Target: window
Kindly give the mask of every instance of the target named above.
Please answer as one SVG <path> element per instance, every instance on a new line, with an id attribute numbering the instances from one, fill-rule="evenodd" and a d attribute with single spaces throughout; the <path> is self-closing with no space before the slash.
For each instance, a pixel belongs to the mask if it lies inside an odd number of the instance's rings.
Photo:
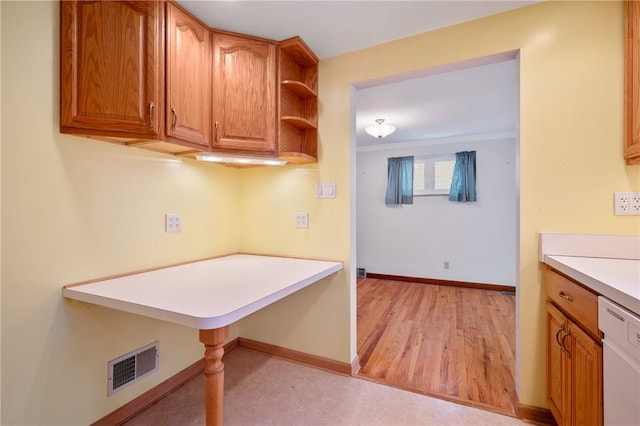
<path id="1" fill-rule="evenodd" d="M 414 169 L 413 196 L 432 195 L 447 195 L 450 189 L 452 177 L 456 159 L 455 154 L 444 154 L 435 156 L 416 156 L 414 160 Z"/>

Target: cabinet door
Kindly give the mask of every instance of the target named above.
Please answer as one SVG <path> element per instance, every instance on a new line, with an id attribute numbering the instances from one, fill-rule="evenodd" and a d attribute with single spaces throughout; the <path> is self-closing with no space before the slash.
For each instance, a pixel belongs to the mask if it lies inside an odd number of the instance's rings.
<path id="1" fill-rule="evenodd" d="M 163 23 L 163 3 L 154 1 L 61 1 L 60 5 L 61 11 L 61 132 L 72 133 L 144 138 L 157 138 L 160 134 L 163 103 L 164 60 Z"/>
<path id="2" fill-rule="evenodd" d="M 579 327 L 573 323 L 569 321 L 569 330 L 572 336 L 570 345 L 571 361 L 571 381 L 573 390 L 572 399 L 573 425 L 603 425 L 602 396 L 602 347 Z"/>
<path id="3" fill-rule="evenodd" d="M 626 1 L 626 41 L 625 64 L 625 156 L 628 164 L 640 164 L 640 1 Z"/>
<path id="4" fill-rule="evenodd" d="M 569 372 L 569 361 L 563 348 L 562 341 L 568 330 L 567 318 L 557 308 L 547 301 L 547 401 L 554 417 L 559 426 L 571 424 L 571 416 Z"/>
<path id="5" fill-rule="evenodd" d="M 171 137 L 208 147 L 210 143 L 211 127 L 211 50 L 209 29 L 171 3 L 167 3 L 167 75 L 166 134 Z"/>
<path id="6" fill-rule="evenodd" d="M 213 106 L 213 148 L 246 151 L 262 151 L 275 152 L 276 120 L 276 44 L 228 34 L 214 33 Z"/>

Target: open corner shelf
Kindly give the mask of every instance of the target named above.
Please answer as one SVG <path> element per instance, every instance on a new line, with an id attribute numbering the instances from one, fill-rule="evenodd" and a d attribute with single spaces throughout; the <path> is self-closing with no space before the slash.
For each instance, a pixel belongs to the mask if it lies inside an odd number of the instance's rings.
<path id="1" fill-rule="evenodd" d="M 298 81 L 288 80 L 281 81 L 281 86 L 289 90 L 293 93 L 300 98 L 308 98 L 317 97 L 317 93 L 311 88 L 304 83 Z"/>
<path id="2" fill-rule="evenodd" d="M 301 117 L 293 116 L 282 116 L 281 119 L 282 121 L 291 125 L 299 129 L 315 129 L 318 127 L 306 119 Z"/>
<path id="3" fill-rule="evenodd" d="M 279 43 L 280 53 L 280 127 L 279 156 L 293 163 L 309 163 L 317 161 L 317 137 L 318 103 L 317 99 L 318 85 L 318 58 L 309 48 L 300 37 L 294 37 L 283 41 Z"/>

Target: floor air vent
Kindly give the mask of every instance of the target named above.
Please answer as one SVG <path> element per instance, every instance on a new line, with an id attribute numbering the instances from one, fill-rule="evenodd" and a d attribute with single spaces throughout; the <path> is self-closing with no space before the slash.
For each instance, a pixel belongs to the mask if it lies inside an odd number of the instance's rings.
<path id="1" fill-rule="evenodd" d="M 364 268 L 357 268 L 357 278 L 366 278 L 366 269 Z"/>
<path id="2" fill-rule="evenodd" d="M 108 396 L 154 372 L 158 369 L 159 347 L 158 341 L 112 360 L 108 364 Z"/>

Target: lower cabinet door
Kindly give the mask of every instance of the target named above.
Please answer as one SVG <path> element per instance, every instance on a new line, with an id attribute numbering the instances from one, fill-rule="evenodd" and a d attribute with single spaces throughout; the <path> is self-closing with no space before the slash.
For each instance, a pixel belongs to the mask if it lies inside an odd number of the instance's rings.
<path id="1" fill-rule="evenodd" d="M 603 425 L 602 374 L 602 347 L 574 323 L 569 322 L 569 330 L 571 334 L 571 369 L 573 420 L 574 425 Z"/>
<path id="2" fill-rule="evenodd" d="M 559 426 L 599 426 L 603 425 L 602 376 L 602 346 L 569 318 L 552 303 L 547 302 L 547 402 L 554 417 Z"/>
<path id="3" fill-rule="evenodd" d="M 568 321 L 564 314 L 558 310 L 555 306 L 547 301 L 547 400 L 550 409 L 555 419 L 559 426 L 568 425 L 572 424 L 570 414 L 571 406 L 570 402 L 571 398 L 569 367 L 569 361 L 567 354 L 562 345 L 562 340 L 568 332 Z"/>

